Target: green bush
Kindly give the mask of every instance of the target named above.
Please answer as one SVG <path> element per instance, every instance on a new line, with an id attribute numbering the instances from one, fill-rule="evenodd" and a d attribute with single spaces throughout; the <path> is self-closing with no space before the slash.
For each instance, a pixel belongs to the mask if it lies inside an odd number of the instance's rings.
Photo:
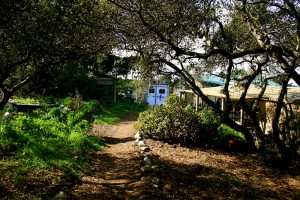
<path id="1" fill-rule="evenodd" d="M 246 141 L 242 133 L 238 132 L 234 130 L 228 126 L 224 124 L 223 124 L 218 127 L 218 134 L 216 137 L 215 142 L 215 146 L 220 149 L 227 149 L 228 147 L 228 141 L 231 140 L 241 140 L 243 144 L 246 144 Z"/>
<path id="2" fill-rule="evenodd" d="M 161 105 L 149 108 L 149 109 L 141 113 L 138 120 L 139 122 L 137 126 L 138 130 L 146 137 L 160 140 L 172 143 L 179 143 L 186 146 L 211 147 L 213 143 L 217 134 L 217 128 L 220 124 L 219 118 L 210 110 L 205 110 L 200 113 L 195 112 L 193 108 L 185 103 L 186 102 L 175 95 L 171 95 L 165 99 L 165 105 Z"/>

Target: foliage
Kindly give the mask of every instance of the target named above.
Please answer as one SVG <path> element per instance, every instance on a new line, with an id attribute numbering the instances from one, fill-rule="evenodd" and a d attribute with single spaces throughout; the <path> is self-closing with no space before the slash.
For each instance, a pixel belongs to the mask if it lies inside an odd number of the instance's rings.
<path id="1" fill-rule="evenodd" d="M 246 145 L 246 141 L 242 133 L 238 132 L 234 130 L 228 126 L 224 124 L 221 124 L 218 128 L 218 134 L 215 141 L 215 147 L 221 149 L 227 149 L 228 147 L 228 141 L 231 140 L 242 140 L 242 142 L 245 146 Z"/>
<path id="2" fill-rule="evenodd" d="M 120 119 L 117 115 L 112 113 L 112 112 L 105 110 L 105 112 L 102 112 L 101 115 L 94 120 L 94 123 L 99 124 L 107 124 L 111 125 L 115 124 L 120 121 Z"/>
<path id="3" fill-rule="evenodd" d="M 152 107 L 145 111 L 140 114 L 139 119 L 139 123 L 137 126 L 138 130 L 146 137 L 150 137 L 151 138 L 173 143 L 179 143 L 186 146 L 192 146 L 207 147 L 212 145 L 214 140 L 217 135 L 217 127 L 219 126 L 220 122 L 217 116 L 214 115 L 212 111 L 208 110 L 203 110 L 201 114 L 196 113 L 192 107 L 187 105 L 186 102 L 175 95 L 171 95 L 165 99 L 166 104 Z"/>
<path id="4" fill-rule="evenodd" d="M 59 82 L 54 79 L 62 80 L 62 76 L 67 80 L 66 75 L 72 78 L 78 74 L 77 71 L 82 67 L 70 62 L 92 54 L 104 54 L 110 51 L 114 45 L 111 41 L 115 40 L 114 34 L 107 34 L 108 30 L 102 22 L 103 19 L 107 17 L 108 12 L 102 12 L 104 8 L 99 4 L 95 4 L 93 0 L 73 1 L 65 1 L 55 0 L 51 1 L 45 0 L 38 1 L 30 0 L 4 0 L 0 2 L 0 20 L 1 18 L 0 37 L 2 38 L 0 48 L 0 63 L 1 67 L 0 72 L 1 78 L 0 82 L 1 86 L 0 89 L 3 96 L 0 100 L 0 109 L 3 109 L 8 100 L 14 93 L 27 84 L 31 82 L 32 89 L 36 89 L 43 84 L 51 89 L 55 88 Z M 60 81 L 63 83 L 67 83 L 67 81 Z M 30 90 L 30 86 L 26 89 Z"/>
<path id="5" fill-rule="evenodd" d="M 58 104 L 62 102 L 64 100 L 56 98 L 52 96 L 41 96 L 37 95 L 33 97 L 15 97 L 11 98 L 11 100 L 18 103 L 27 104 L 42 104 L 40 105 L 49 104 L 53 104 L 57 103 Z"/>
<path id="6" fill-rule="evenodd" d="M 131 97 L 126 97 L 122 99 L 120 99 L 108 109 L 115 112 L 133 112 L 138 113 L 145 110 L 148 106 L 148 104 L 146 102 L 138 101 L 133 100 Z"/>
<path id="7" fill-rule="evenodd" d="M 65 104 L 59 107 L 48 109 L 44 108 L 35 110 L 28 113 L 14 113 L 12 118 L 4 119 L 0 121 L 0 155 L 5 158 L 5 161 L 8 171 L 11 166 L 12 170 L 18 174 L 18 170 L 23 172 L 35 168 L 47 168 L 52 167 L 64 169 L 65 168 L 76 170 L 81 168 L 84 163 L 84 156 L 89 152 L 104 149 L 101 140 L 87 134 L 93 121 L 99 116 L 102 111 L 102 106 L 96 101 L 83 102 L 80 98 L 67 98 L 64 102 Z M 17 168 L 14 164 L 18 162 Z"/>

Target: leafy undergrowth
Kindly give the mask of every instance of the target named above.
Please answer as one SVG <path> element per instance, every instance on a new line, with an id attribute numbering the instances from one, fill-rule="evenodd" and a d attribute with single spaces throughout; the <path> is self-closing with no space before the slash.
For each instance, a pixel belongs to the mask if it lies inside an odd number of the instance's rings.
<path id="1" fill-rule="evenodd" d="M 60 99 L 50 96 L 37 96 L 35 97 L 13 97 L 11 100 L 18 103 L 27 104 L 51 104 L 56 103 L 58 104 L 63 102 L 64 100 L 65 99 Z"/>
<path id="2" fill-rule="evenodd" d="M 139 113 L 147 109 L 148 108 L 148 104 L 145 102 L 138 101 L 134 101 L 132 98 L 126 97 L 122 99 L 118 99 L 118 101 L 114 104 L 106 108 L 108 109 L 112 112 L 122 113 L 127 112 L 135 113 Z"/>
<path id="3" fill-rule="evenodd" d="M 94 120 L 101 118 L 102 106 L 96 101 L 85 102 L 78 98 L 66 98 L 62 106 L 50 109 L 44 108 L 25 113 L 20 112 L 16 113 L 12 113 L 11 117 L 0 119 L 0 169 L 2 175 L 0 179 L 1 183 L 7 183 L 8 186 L 3 185 L 0 191 L 7 191 L 6 195 L 15 198 L 9 195 L 10 191 L 15 195 L 14 188 L 19 187 L 25 183 L 32 173 L 38 173 L 39 178 L 47 180 L 52 175 L 58 179 L 64 177 L 74 179 L 80 175 L 82 170 L 87 164 L 86 159 L 88 154 L 104 149 L 101 139 L 88 134 Z"/>
<path id="4" fill-rule="evenodd" d="M 113 125 L 120 121 L 120 120 L 119 116 L 128 113 L 138 113 L 145 110 L 148 106 L 147 103 L 143 102 L 135 102 L 133 99 L 129 98 L 125 98 L 123 99 L 119 99 L 115 104 L 108 106 L 103 107 L 101 114 L 94 120 L 95 125 L 96 124 L 106 124 Z"/>
<path id="5" fill-rule="evenodd" d="M 97 124 L 106 124 L 113 125 L 120 121 L 120 118 L 115 114 L 107 110 L 104 111 L 106 112 L 104 112 L 98 117 L 94 120 L 94 123 Z"/>

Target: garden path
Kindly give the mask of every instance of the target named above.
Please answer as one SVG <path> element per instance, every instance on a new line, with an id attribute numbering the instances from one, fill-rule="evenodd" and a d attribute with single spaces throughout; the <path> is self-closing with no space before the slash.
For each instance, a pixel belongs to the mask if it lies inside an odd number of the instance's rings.
<path id="1" fill-rule="evenodd" d="M 87 167 L 85 174 L 77 184 L 72 187 L 68 193 L 70 194 L 72 199 L 149 199 L 152 195 L 150 186 L 146 186 L 145 181 L 142 181 L 141 166 L 141 157 L 138 152 L 135 143 L 134 135 L 137 131 L 133 128 L 138 116 L 137 114 L 128 114 L 124 115 L 121 115 L 121 122 L 116 125 L 94 125 L 92 132 L 93 135 L 101 137 L 103 139 L 106 146 L 105 150 L 97 153 L 89 157 L 90 167 Z"/>

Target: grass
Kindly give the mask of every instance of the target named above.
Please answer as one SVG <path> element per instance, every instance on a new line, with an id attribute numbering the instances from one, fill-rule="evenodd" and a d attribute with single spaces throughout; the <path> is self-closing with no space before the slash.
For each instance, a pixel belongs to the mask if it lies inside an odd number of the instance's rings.
<path id="1" fill-rule="evenodd" d="M 1 122 L 0 141 L 0 145 L 2 150 L 1 154 L 5 154 L 7 152 L 13 151 L 15 160 L 11 159 L 2 160 L 2 163 L 6 162 L 6 166 L 14 166 L 17 161 L 18 163 L 17 170 L 21 170 L 27 171 L 32 169 L 47 168 L 51 167 L 60 168 L 70 167 L 76 169 L 80 169 L 80 164 L 76 158 L 76 154 L 82 154 L 83 152 L 99 150 L 103 149 L 103 147 L 100 140 L 87 135 L 83 130 L 76 128 L 72 128 L 54 119 L 41 119 L 31 118 L 27 116 L 20 115 L 13 120 Z"/>
<path id="2" fill-rule="evenodd" d="M 102 114 L 94 120 L 94 123 L 97 124 L 106 124 L 113 125 L 120 121 L 120 119 L 117 115 L 112 113 L 108 111 Z"/>
<path id="3" fill-rule="evenodd" d="M 107 107 L 108 110 L 112 112 L 125 112 L 138 113 L 143 111 L 147 109 L 148 105 L 147 103 L 143 102 L 137 102 L 130 98 L 126 98 L 122 99 L 119 99 L 116 103 L 109 107 Z"/>
<path id="4" fill-rule="evenodd" d="M 49 109 L 39 109 L 32 112 L 24 113 L 12 113 L 13 117 L 9 119 L 0 120 L 0 167 L 1 171 L 5 171 L 10 174 L 12 179 L 18 182 L 22 180 L 22 176 L 29 171 L 43 169 L 70 169 L 75 171 L 80 171 L 85 164 L 85 158 L 88 153 L 104 149 L 101 139 L 88 135 L 87 132 L 91 126 L 88 120 L 96 114 L 101 111 L 99 105 L 94 102 L 87 102 L 82 104 L 81 112 L 73 110 L 73 108 L 62 107 Z"/>
<path id="5" fill-rule="evenodd" d="M 119 100 L 114 104 L 110 106 L 103 107 L 101 114 L 95 118 L 94 123 L 99 124 L 106 124 L 113 125 L 119 122 L 120 121 L 120 117 L 119 119 L 118 114 L 123 113 L 139 113 L 147 108 L 147 104 L 143 102 L 136 102 L 134 101 L 130 98 L 127 98 Z"/>
<path id="6" fill-rule="evenodd" d="M 60 103 L 64 100 L 60 99 L 58 99 L 51 96 L 37 96 L 32 98 L 30 97 L 15 97 L 12 99 L 15 103 L 16 102 L 24 104 L 47 104 L 56 103 Z"/>

